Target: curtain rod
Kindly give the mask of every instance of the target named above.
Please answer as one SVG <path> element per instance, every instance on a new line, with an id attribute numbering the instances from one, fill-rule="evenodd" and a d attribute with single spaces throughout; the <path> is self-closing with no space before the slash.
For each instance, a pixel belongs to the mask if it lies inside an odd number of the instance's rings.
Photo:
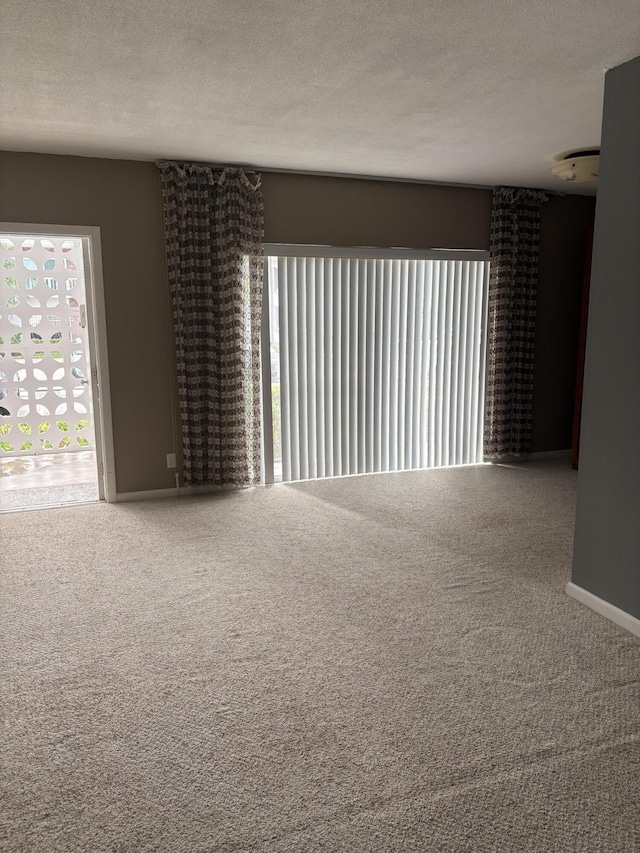
<path id="1" fill-rule="evenodd" d="M 406 183 L 438 187 L 445 187 L 465 189 L 488 190 L 492 191 L 496 189 L 496 185 L 487 185 L 426 180 L 422 179 L 362 174 L 290 169 L 283 168 L 250 166 L 230 163 L 223 164 L 198 161 L 170 160 L 166 159 L 156 160 L 157 165 L 166 162 L 174 162 L 181 166 L 190 165 L 196 165 L 217 170 L 221 170 L 225 168 L 235 168 L 242 169 L 246 174 L 267 173 L 346 179 L 367 180 L 372 181 Z M 565 196 L 565 192 L 542 189 L 543 193 L 554 196 Z M 526 189 L 540 189 L 538 188 L 526 187 Z"/>

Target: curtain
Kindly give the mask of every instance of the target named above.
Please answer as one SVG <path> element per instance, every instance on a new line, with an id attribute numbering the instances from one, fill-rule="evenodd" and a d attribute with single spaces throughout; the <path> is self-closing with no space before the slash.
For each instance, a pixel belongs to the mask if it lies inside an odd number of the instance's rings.
<path id="1" fill-rule="evenodd" d="M 520 455 L 530 451 L 531 443 L 534 354 L 540 207 L 548 196 L 536 190 L 501 187 L 494 190 L 491 224 L 487 375 L 484 441 L 484 458 L 489 459 Z"/>
<path id="2" fill-rule="evenodd" d="M 216 172 L 206 166 L 159 163 L 163 196 L 167 265 L 174 324 L 179 403 L 182 428 L 184 483 L 190 485 L 246 486 L 259 482 L 261 465 L 260 408 L 261 402 L 259 349 L 263 272 L 263 209 L 259 175 L 246 175 L 242 170 L 229 168 Z"/>

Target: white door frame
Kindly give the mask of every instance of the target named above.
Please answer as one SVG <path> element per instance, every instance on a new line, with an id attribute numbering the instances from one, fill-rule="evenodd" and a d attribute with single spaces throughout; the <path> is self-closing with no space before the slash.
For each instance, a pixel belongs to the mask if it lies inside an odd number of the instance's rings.
<path id="1" fill-rule="evenodd" d="M 87 309 L 87 327 L 91 358 L 94 423 L 98 468 L 99 499 L 109 502 L 116 502 L 115 465 L 106 324 L 100 227 L 94 226 L 77 226 L 28 223 L 0 222 L 0 231 L 9 234 L 30 234 L 48 237 L 74 237 L 82 240 L 85 263 L 85 290 Z"/>

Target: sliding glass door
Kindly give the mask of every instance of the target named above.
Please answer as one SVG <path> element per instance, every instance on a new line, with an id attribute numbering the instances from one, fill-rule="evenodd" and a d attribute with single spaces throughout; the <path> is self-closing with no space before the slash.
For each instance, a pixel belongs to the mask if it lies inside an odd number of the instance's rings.
<path id="1" fill-rule="evenodd" d="M 265 481 L 288 481 L 476 463 L 482 461 L 482 432 L 485 366 L 488 260 L 482 252 L 431 252 L 347 250 L 280 246 L 267 248 L 265 266 L 265 321 L 263 325 L 263 367 L 265 406 L 270 416 L 265 419 Z"/>

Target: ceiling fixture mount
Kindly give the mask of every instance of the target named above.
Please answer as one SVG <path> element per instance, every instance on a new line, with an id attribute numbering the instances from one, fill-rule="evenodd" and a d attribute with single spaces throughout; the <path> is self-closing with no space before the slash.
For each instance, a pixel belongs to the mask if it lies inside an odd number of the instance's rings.
<path id="1" fill-rule="evenodd" d="M 599 173 L 599 166 L 600 148 L 585 148 L 583 149 L 574 149 L 560 154 L 555 157 L 555 161 L 550 167 L 552 173 L 564 181 L 579 183 L 591 183 L 597 181 Z"/>

